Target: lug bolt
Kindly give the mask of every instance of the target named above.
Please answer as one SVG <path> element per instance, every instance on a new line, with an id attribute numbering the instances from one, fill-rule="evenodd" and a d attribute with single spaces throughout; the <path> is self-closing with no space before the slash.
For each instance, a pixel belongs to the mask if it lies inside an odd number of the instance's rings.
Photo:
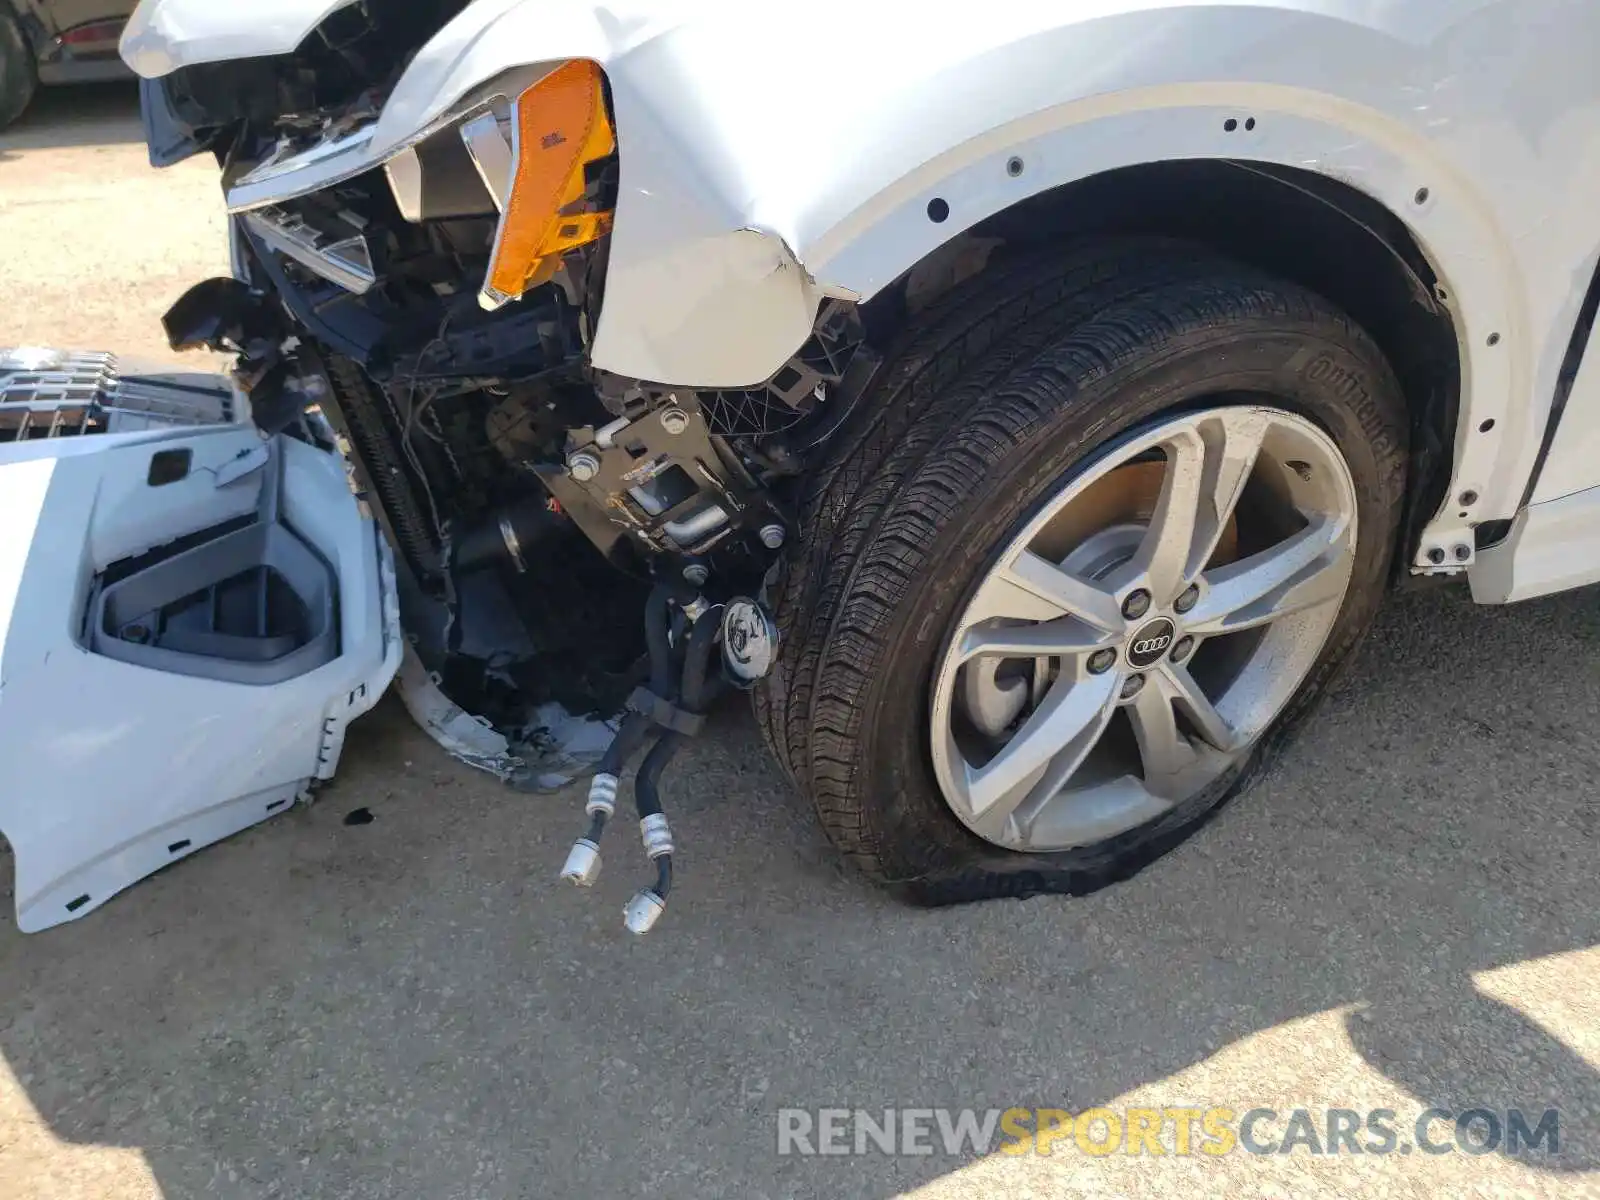
<path id="1" fill-rule="evenodd" d="M 664 430 L 670 435 L 679 435 L 686 431 L 690 423 L 689 415 L 681 409 L 674 407 L 669 407 L 661 412 L 659 419 Z"/>
<path id="2" fill-rule="evenodd" d="M 1122 610 L 1123 615 L 1129 619 L 1136 619 L 1143 616 L 1149 609 L 1151 600 L 1150 592 L 1140 589 L 1129 594 L 1123 603 Z"/>
<path id="3" fill-rule="evenodd" d="M 1132 699 L 1144 688 L 1145 680 L 1143 674 L 1133 674 L 1123 681 L 1120 695 L 1123 700 Z"/>
<path id="4" fill-rule="evenodd" d="M 1186 613 L 1193 609 L 1199 599 L 1199 589 L 1197 585 L 1191 584 L 1180 596 L 1175 603 L 1176 612 Z"/>
<path id="5" fill-rule="evenodd" d="M 1102 674 L 1113 666 L 1117 657 L 1116 651 L 1111 648 L 1104 648 L 1094 652 L 1089 656 L 1087 664 L 1089 671 L 1094 674 Z"/>
<path id="6" fill-rule="evenodd" d="M 575 481 L 586 482 L 593 480 L 598 474 L 600 467 L 599 459 L 593 453 L 582 451 L 572 455 L 567 461 L 568 472 Z"/>
<path id="7" fill-rule="evenodd" d="M 1194 648 L 1195 640 L 1192 636 L 1185 635 L 1178 640 L 1170 652 L 1170 660 L 1176 663 L 1180 663 L 1186 659 Z"/>

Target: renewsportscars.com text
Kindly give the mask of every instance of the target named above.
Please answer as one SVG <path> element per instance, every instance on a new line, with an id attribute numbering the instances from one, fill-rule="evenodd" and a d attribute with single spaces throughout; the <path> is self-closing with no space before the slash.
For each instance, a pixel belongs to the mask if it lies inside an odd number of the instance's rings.
<path id="1" fill-rule="evenodd" d="M 1259 1155 L 1288 1154 L 1557 1154 L 1560 1146 L 1560 1110 L 1426 1108 L 1412 1116 L 1389 1109 L 1237 1109 L 1218 1107 L 1165 1107 L 1093 1108 L 1076 1114 L 1054 1108 L 962 1109 L 935 1108 L 863 1109 L 780 1109 L 777 1114 L 777 1154 L 803 1156 L 1040 1154 L 1220 1156 L 1241 1152 Z"/>

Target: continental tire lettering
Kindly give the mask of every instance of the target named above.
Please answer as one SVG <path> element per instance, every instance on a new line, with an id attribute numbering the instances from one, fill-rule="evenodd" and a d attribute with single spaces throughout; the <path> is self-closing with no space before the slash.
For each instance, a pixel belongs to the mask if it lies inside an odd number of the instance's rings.
<path id="1" fill-rule="evenodd" d="M 1395 448 L 1388 435 L 1383 417 L 1359 374 L 1339 362 L 1331 355 L 1324 353 L 1316 356 L 1303 368 L 1302 377 L 1312 383 L 1325 388 L 1348 406 L 1357 419 L 1370 444 L 1380 452 L 1392 452 Z"/>

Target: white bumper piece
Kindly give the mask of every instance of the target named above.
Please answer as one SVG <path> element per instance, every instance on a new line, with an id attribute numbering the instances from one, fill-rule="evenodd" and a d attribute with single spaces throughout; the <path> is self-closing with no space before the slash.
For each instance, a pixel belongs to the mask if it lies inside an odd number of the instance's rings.
<path id="1" fill-rule="evenodd" d="M 335 773 L 348 723 L 376 703 L 399 667 L 403 647 L 392 553 L 352 493 L 339 455 L 285 436 L 263 441 L 215 377 L 126 381 L 101 355 L 102 379 L 88 399 L 36 379 L 6 394 L 8 355 L 0 351 L 0 730 L 0 828 L 14 852 L 18 924 L 29 933 L 87 914 L 122 889 L 180 857 L 285 810 L 313 783 Z M 171 399 L 183 416 L 130 416 L 115 399 L 133 395 Z M 88 407 L 92 421 L 55 420 Z"/>

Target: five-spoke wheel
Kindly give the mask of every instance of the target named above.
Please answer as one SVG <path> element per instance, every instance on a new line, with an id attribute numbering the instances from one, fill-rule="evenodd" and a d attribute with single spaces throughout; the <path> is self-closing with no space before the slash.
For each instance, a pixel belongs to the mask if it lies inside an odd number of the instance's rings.
<path id="1" fill-rule="evenodd" d="M 1098 841 L 1149 819 L 1207 785 L 1245 752 L 1300 683 L 1319 651 L 1347 588 L 1357 530 L 1354 488 L 1348 468 L 1333 441 L 1304 418 L 1258 404 L 1185 413 L 1140 431 L 1064 484 L 1041 508 L 981 579 L 952 636 L 933 689 L 931 744 L 937 778 L 954 811 L 975 833 L 1004 846 L 1051 851 Z"/>

